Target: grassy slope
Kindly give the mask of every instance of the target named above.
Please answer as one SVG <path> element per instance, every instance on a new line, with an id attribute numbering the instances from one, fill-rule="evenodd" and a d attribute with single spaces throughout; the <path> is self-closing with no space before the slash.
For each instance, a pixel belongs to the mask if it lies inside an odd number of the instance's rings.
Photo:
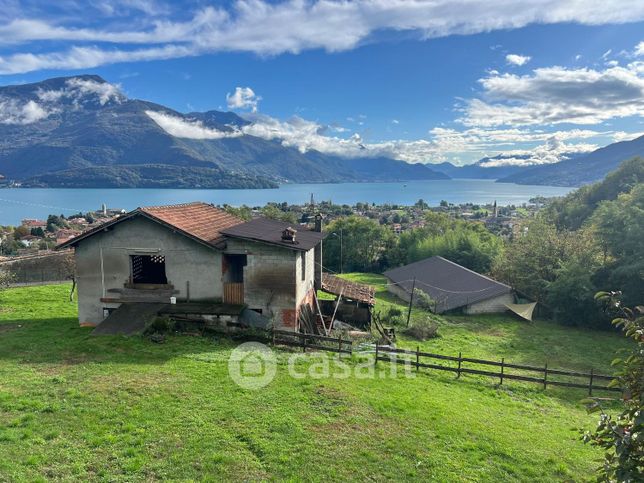
<path id="1" fill-rule="evenodd" d="M 245 391 L 236 386 L 227 376 L 227 356 L 235 344 L 227 338 L 173 337 L 160 346 L 139 338 L 95 337 L 77 326 L 75 306 L 66 301 L 67 285 L 11 289 L 0 295 L 0 480 L 69 479 L 99 479 L 122 480 L 229 478 L 260 479 L 436 479 L 440 481 L 579 480 L 589 478 L 599 453 L 579 442 L 575 427 L 591 425 L 594 418 L 587 416 L 577 402 L 584 394 L 517 385 L 496 389 L 490 381 L 465 378 L 457 382 L 450 375 L 433 372 L 410 378 L 297 380 L 289 377 L 282 363 L 275 381 L 261 391 Z M 610 334 L 587 334 L 536 323 L 533 336 L 519 336 L 526 324 L 482 318 L 441 329 L 443 338 L 425 343 L 447 352 L 461 348 L 466 355 L 503 355 L 512 360 L 531 359 L 546 351 L 568 365 L 605 364 L 622 340 Z M 545 340 L 569 346 L 564 352 L 537 347 Z M 288 354 L 281 352 L 278 359 L 284 363 Z"/>

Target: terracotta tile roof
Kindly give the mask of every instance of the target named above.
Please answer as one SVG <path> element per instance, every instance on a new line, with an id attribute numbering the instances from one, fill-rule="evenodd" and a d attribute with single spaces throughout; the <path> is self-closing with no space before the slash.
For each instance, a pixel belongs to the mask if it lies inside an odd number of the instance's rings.
<path id="1" fill-rule="evenodd" d="M 113 225 L 137 216 L 143 216 L 170 227 L 198 241 L 211 246 L 216 246 L 225 239 L 220 231 L 245 222 L 241 219 L 233 216 L 222 210 L 204 202 L 194 202 L 185 204 L 145 207 L 139 208 L 90 229 L 73 238 L 58 245 L 56 249 L 66 248 L 75 245 L 82 240 Z"/>
<path id="2" fill-rule="evenodd" d="M 349 281 L 327 273 L 323 273 L 322 278 L 322 285 L 321 290 L 325 292 L 345 298 L 360 302 L 365 303 L 371 306 L 375 306 L 375 289 L 371 286 Z"/>
<path id="3" fill-rule="evenodd" d="M 140 211 L 167 224 L 179 229 L 187 234 L 199 239 L 209 244 L 215 244 L 222 240 L 222 236 L 221 231 L 245 222 L 241 219 L 229 214 L 225 211 L 203 202 L 193 202 L 184 204 L 160 206 L 146 207 L 139 208 Z"/>

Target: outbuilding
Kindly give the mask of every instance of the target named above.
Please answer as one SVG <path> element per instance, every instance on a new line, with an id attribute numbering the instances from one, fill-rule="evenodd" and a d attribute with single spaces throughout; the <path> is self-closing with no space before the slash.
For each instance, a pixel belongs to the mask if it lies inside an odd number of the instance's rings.
<path id="1" fill-rule="evenodd" d="M 467 314 L 500 313 L 508 310 L 507 305 L 515 303 L 515 294 L 511 287 L 439 256 L 435 256 L 387 271 L 383 274 L 389 279 L 388 291 L 404 300 L 409 301 L 413 290 L 417 289 L 428 295 L 431 299 L 434 313 L 440 313 L 455 311 L 460 311 Z"/>

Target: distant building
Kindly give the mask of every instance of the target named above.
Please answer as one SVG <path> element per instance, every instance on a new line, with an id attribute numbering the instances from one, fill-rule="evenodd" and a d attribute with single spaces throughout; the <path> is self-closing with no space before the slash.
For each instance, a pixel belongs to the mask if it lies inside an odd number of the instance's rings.
<path id="1" fill-rule="evenodd" d="M 24 219 L 21 221 L 21 225 L 27 228 L 32 229 L 39 228 L 46 229 L 47 225 L 47 222 L 42 220 L 32 219 Z"/>

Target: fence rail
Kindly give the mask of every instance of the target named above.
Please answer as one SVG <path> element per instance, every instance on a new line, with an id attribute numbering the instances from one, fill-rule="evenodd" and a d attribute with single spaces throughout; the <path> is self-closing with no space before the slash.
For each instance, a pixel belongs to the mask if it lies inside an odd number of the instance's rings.
<path id="1" fill-rule="evenodd" d="M 498 379 L 501 386 L 505 380 L 513 380 L 538 384 L 542 385 L 544 390 L 549 386 L 553 386 L 586 389 L 591 396 L 594 390 L 611 391 L 620 391 L 619 388 L 596 384 L 599 381 L 609 381 L 615 378 L 611 376 L 596 373 L 591 369 L 589 373 L 584 372 L 560 369 L 550 369 L 546 363 L 541 367 L 533 365 L 509 363 L 502 359 L 498 361 L 494 361 L 468 357 L 464 357 L 460 352 L 458 356 L 431 353 L 404 349 L 393 348 L 376 344 L 375 348 L 374 365 L 380 361 L 391 363 L 410 365 L 418 370 L 422 368 L 452 372 L 459 378 L 464 374 L 479 375 Z M 353 354 L 353 342 L 349 339 L 337 338 L 333 337 L 272 329 L 272 337 L 273 345 L 284 345 L 302 348 L 304 352 L 308 349 L 327 351 L 346 354 Z M 538 373 L 539 377 L 530 375 L 507 372 L 508 369 Z M 501 369 L 497 371 L 464 366 L 464 364 L 471 364 Z M 552 376 L 561 376 L 577 379 L 573 381 L 556 380 Z M 445 365 L 430 362 L 426 360 L 453 362 L 456 365 Z"/>
<path id="2" fill-rule="evenodd" d="M 541 384 L 545 390 L 548 386 L 555 386 L 587 389 L 589 394 L 592 395 L 593 390 L 614 391 L 620 391 L 619 388 L 596 384 L 597 380 L 608 381 L 613 380 L 612 376 L 597 374 L 591 369 L 589 373 L 558 369 L 549 369 L 546 363 L 543 367 L 527 365 L 508 363 L 503 359 L 499 361 L 494 361 L 465 357 L 461 355 L 453 356 L 416 351 L 379 346 L 376 344 L 374 364 L 380 361 L 401 364 L 410 365 L 418 370 L 422 368 L 453 372 L 459 379 L 464 374 L 480 375 L 499 379 L 499 385 L 503 384 L 504 380 L 515 380 Z M 477 369 L 469 367 L 463 367 L 463 363 L 467 363 L 501 368 L 499 372 Z M 507 373 L 505 369 L 514 369 L 541 373 L 543 377 L 535 377 L 522 374 Z M 456 367 L 426 362 L 422 362 L 421 358 L 458 363 Z M 584 379 L 583 383 L 579 380 L 574 382 L 549 379 L 549 376 L 563 376 L 580 379 Z M 413 358 L 399 358 L 399 355 L 415 357 Z"/>
<path id="3" fill-rule="evenodd" d="M 278 330 L 272 330 L 272 336 L 273 344 L 285 345 L 297 347 L 301 347 L 305 351 L 309 349 L 321 350 L 347 354 L 352 354 L 352 347 L 353 343 L 350 339 L 336 338 L 325 336 Z"/>

